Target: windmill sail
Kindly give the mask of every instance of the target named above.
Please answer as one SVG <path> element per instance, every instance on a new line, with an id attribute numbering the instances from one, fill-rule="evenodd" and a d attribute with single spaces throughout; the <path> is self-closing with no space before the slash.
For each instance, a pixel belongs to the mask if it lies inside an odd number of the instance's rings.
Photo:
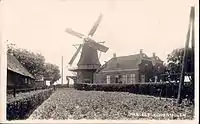
<path id="1" fill-rule="evenodd" d="M 70 34 L 71 34 L 80 38 L 84 38 L 84 35 L 80 33 L 76 32 L 71 29 L 67 28 L 66 31 L 67 32 Z"/>
<path id="2" fill-rule="evenodd" d="M 82 45 L 79 45 L 78 49 L 77 50 L 71 59 L 69 63 L 69 65 L 72 65 L 73 62 L 77 56 L 81 49 Z"/>
<path id="3" fill-rule="evenodd" d="M 108 47 L 105 46 L 96 42 L 94 42 L 96 41 L 92 39 L 91 36 L 93 36 L 98 27 L 100 23 L 102 18 L 102 14 L 101 13 L 97 20 L 94 24 L 88 35 L 88 37 L 87 37 L 84 35 L 73 30 L 69 28 L 66 29 L 66 33 L 67 31 L 68 33 L 83 39 L 84 41 L 83 45 L 84 44 L 86 43 L 88 46 L 93 48 L 94 49 L 98 50 L 102 52 L 107 52 L 108 48 Z M 81 44 L 73 56 L 69 63 L 71 65 L 77 56 L 81 49 L 82 45 Z"/>
<path id="4" fill-rule="evenodd" d="M 95 32 L 97 29 L 97 28 L 99 25 L 102 19 L 102 15 L 101 13 L 98 19 L 94 24 L 94 25 L 90 31 L 88 35 L 91 36 L 93 36 Z"/>

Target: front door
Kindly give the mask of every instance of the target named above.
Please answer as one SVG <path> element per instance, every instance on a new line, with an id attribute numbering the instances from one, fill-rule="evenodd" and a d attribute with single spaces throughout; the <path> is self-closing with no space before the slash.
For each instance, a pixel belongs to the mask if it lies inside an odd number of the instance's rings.
<path id="1" fill-rule="evenodd" d="M 117 74 L 115 77 L 115 83 L 119 83 L 119 76 Z"/>

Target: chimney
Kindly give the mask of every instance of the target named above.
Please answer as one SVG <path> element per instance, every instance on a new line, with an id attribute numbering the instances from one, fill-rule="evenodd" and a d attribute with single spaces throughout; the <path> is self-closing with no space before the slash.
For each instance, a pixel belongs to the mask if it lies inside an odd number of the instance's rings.
<path id="1" fill-rule="evenodd" d="M 140 49 L 140 54 L 143 54 L 143 49 Z"/>
<path id="2" fill-rule="evenodd" d="M 116 53 L 113 53 L 113 58 L 116 58 Z"/>
<path id="3" fill-rule="evenodd" d="M 153 57 L 156 57 L 156 53 L 154 51 L 153 53 Z"/>

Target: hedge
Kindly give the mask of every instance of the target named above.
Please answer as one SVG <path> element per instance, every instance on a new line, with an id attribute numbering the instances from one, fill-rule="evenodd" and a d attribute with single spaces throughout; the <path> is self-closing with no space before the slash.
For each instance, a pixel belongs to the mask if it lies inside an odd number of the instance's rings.
<path id="1" fill-rule="evenodd" d="M 93 84 L 79 83 L 75 83 L 74 86 L 75 89 L 80 90 L 84 90 L 88 91 L 92 90 L 99 91 L 113 91 L 128 92 L 137 94 L 150 95 L 164 97 L 170 98 L 177 97 L 179 84 L 177 83 L 146 83 L 128 84 L 99 84 L 101 83 Z M 193 84 L 188 82 L 183 84 L 181 95 L 182 93 L 182 98 L 188 98 L 193 101 L 194 99 L 194 85 L 191 85 Z"/>
<path id="2" fill-rule="evenodd" d="M 55 88 L 72 88 L 74 86 L 71 84 L 58 84 L 53 86 L 55 86 Z"/>
<path id="3" fill-rule="evenodd" d="M 7 120 L 13 120 L 24 119 L 28 118 L 28 117 L 38 106 L 52 94 L 53 90 L 52 87 L 51 89 L 39 90 L 36 92 L 30 92 L 30 95 L 28 96 L 22 97 L 18 97 L 14 99 L 7 101 L 7 114 L 6 116 Z"/>

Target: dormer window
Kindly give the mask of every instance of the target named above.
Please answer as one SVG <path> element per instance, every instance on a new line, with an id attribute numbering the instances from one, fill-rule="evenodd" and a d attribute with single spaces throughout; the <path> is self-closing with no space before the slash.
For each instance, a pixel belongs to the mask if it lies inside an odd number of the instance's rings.
<path id="1" fill-rule="evenodd" d="M 156 60 L 160 60 L 157 56 L 156 59 Z"/>

